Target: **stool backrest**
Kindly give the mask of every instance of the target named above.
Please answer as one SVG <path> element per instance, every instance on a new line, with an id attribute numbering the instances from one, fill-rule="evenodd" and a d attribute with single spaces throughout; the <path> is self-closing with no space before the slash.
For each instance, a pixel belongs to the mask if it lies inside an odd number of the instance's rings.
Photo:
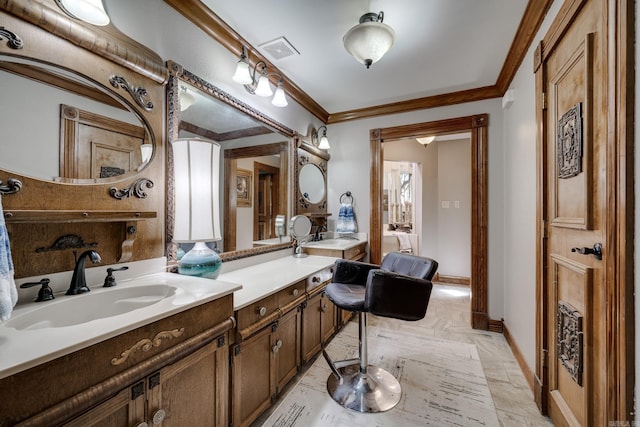
<path id="1" fill-rule="evenodd" d="M 380 269 L 401 274 L 412 277 L 430 280 L 433 278 L 438 267 L 438 262 L 430 258 L 403 253 L 395 252 L 389 252 L 384 258 L 380 266 Z"/>

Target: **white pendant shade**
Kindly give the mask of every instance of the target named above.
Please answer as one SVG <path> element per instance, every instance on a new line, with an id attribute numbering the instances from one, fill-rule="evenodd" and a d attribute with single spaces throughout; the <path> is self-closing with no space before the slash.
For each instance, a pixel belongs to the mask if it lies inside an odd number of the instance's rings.
<path id="1" fill-rule="evenodd" d="M 381 59 L 390 49 L 393 45 L 395 40 L 395 32 L 391 27 L 381 22 L 363 22 L 353 27 L 347 32 L 343 38 L 343 42 L 346 50 L 359 62 L 367 66 L 367 68 Z"/>
<path id="2" fill-rule="evenodd" d="M 180 93 L 179 102 L 180 100 L 180 110 L 183 111 L 187 110 L 188 108 L 194 104 L 196 100 L 194 95 L 187 90 L 187 89 L 183 87 Z"/>
<path id="3" fill-rule="evenodd" d="M 255 90 L 255 94 L 259 96 L 266 97 L 273 95 L 273 92 L 270 86 L 270 84 L 267 76 L 263 75 L 261 75 L 258 80 L 258 82 L 257 86 Z"/>
<path id="4" fill-rule="evenodd" d="M 215 142 L 197 138 L 173 140 L 172 145 L 174 166 L 175 196 L 174 230 L 173 241 L 177 243 L 196 242 L 209 242 L 221 239 L 219 207 L 220 157 L 220 145 Z"/>
<path id="5" fill-rule="evenodd" d="M 150 161 L 151 158 L 153 153 L 153 145 L 148 143 L 140 145 L 142 163 L 144 164 Z"/>
<path id="6" fill-rule="evenodd" d="M 232 77 L 233 81 L 239 84 L 251 84 L 253 81 L 251 76 L 249 64 L 245 60 L 240 60 L 237 64 L 235 73 Z"/>
<path id="7" fill-rule="evenodd" d="M 284 90 L 282 86 L 282 83 L 279 83 L 277 88 L 276 89 L 275 94 L 272 100 L 272 104 L 277 107 L 285 107 L 289 104 L 288 103 L 286 99 Z"/>
<path id="8" fill-rule="evenodd" d="M 65 13 L 75 18 L 97 26 L 104 26 L 109 24 L 110 20 L 105 10 L 101 0 L 55 0 Z"/>
<path id="9" fill-rule="evenodd" d="M 320 141 L 318 147 L 320 149 L 328 150 L 330 147 L 329 141 L 326 135 L 323 135 L 320 139 Z"/>

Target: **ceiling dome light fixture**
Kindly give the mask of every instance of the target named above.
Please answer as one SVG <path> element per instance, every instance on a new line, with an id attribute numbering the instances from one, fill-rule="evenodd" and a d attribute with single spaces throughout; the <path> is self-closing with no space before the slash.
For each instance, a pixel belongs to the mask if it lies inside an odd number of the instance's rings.
<path id="1" fill-rule="evenodd" d="M 103 6 L 102 0 L 55 0 L 56 3 L 65 13 L 73 18 L 78 19 L 97 26 L 105 26 L 109 24 L 110 20 Z"/>
<path id="2" fill-rule="evenodd" d="M 284 81 L 281 75 L 277 73 L 267 73 L 267 64 L 263 61 L 257 62 L 251 72 L 251 67 L 248 60 L 245 46 L 243 46 L 241 57 L 237 64 L 236 70 L 232 78 L 234 82 L 242 84 L 249 93 L 264 97 L 274 96 L 272 100 L 272 104 L 277 107 L 284 107 L 288 105 L 285 94 L 284 87 Z M 271 75 L 279 76 L 279 78 L 275 94 L 271 88 L 268 77 Z M 259 76 L 256 78 L 259 66 L 260 67 Z"/>
<path id="3" fill-rule="evenodd" d="M 347 51 L 359 62 L 365 65 L 367 69 L 374 63 L 381 59 L 384 55 L 393 46 L 395 39 L 395 32 L 391 27 L 383 23 L 384 16 L 384 12 L 377 13 L 366 13 L 360 17 L 359 24 L 351 28 L 343 37 L 343 43 Z"/>
<path id="4" fill-rule="evenodd" d="M 432 142 L 434 141 L 436 136 L 429 136 L 427 137 L 420 137 L 416 138 L 419 143 L 426 147 L 428 145 Z"/>

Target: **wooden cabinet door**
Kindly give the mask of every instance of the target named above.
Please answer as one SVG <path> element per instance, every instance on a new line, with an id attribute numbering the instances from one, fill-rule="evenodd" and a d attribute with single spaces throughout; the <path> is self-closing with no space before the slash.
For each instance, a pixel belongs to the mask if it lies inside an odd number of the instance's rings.
<path id="1" fill-rule="evenodd" d="M 300 342 L 301 314 L 298 309 L 294 309 L 283 316 L 278 322 L 277 328 L 272 335 L 272 351 L 276 359 L 275 367 L 276 369 L 276 392 L 280 392 L 284 387 L 296 374 L 300 365 Z"/>
<path id="2" fill-rule="evenodd" d="M 171 365 L 162 368 L 159 372 L 148 377 L 147 382 L 147 421 L 149 425 L 157 425 L 165 427 L 193 425 L 228 426 L 228 339 L 224 336 L 218 340 L 211 343 L 190 355 Z"/>
<path id="3" fill-rule="evenodd" d="M 337 306 L 330 301 L 323 291 L 320 306 L 321 320 L 320 324 L 321 328 L 321 335 L 322 343 L 325 343 L 332 337 L 336 330 L 337 316 Z"/>
<path id="4" fill-rule="evenodd" d="M 117 427 L 137 426 L 144 424 L 165 427 L 191 425 L 228 426 L 228 341 L 225 335 L 223 340 L 214 342 L 126 388 L 113 397 L 65 425 L 69 427 L 92 426 Z"/>
<path id="5" fill-rule="evenodd" d="M 310 298 L 303 307 L 302 316 L 303 316 L 302 325 L 302 361 L 306 362 L 311 359 L 314 355 L 320 351 L 321 347 L 321 305 L 322 295 L 319 293 Z"/>
<path id="6" fill-rule="evenodd" d="M 80 416 L 69 422 L 64 424 L 65 427 L 83 427 L 87 426 L 106 427 L 121 427 L 136 426 L 145 420 L 145 408 L 146 400 L 144 391 L 145 389 L 145 382 L 141 381 L 123 390 L 113 397 Z"/>
<path id="7" fill-rule="evenodd" d="M 238 427 L 248 426 L 266 409 L 271 405 L 271 396 L 275 394 L 275 378 L 273 365 L 275 358 L 272 351 L 272 332 L 271 327 L 267 327 L 252 337 L 232 347 L 232 410 L 233 426 Z"/>

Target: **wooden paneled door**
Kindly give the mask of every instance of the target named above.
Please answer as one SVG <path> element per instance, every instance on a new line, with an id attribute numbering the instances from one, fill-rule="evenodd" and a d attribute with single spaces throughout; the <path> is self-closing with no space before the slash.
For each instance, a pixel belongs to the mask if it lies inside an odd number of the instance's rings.
<path id="1" fill-rule="evenodd" d="M 275 212 L 279 206 L 278 200 L 279 180 L 279 168 L 256 162 L 254 162 L 254 207 L 254 240 L 261 240 L 276 237 L 275 232 L 275 217 L 279 212 Z"/>
<path id="2" fill-rule="evenodd" d="M 616 121 L 615 116 L 609 113 L 616 85 L 611 85 L 610 48 L 608 29 L 611 3 L 604 0 L 566 2 L 557 17 L 571 18 L 558 26 L 554 25 L 537 51 L 536 76 L 540 124 L 539 205 L 541 246 L 539 251 L 540 309 L 538 320 L 540 363 L 537 372 L 541 385 L 539 400 L 556 426 L 605 426 L 610 421 L 618 421 L 625 417 L 615 406 L 623 390 L 618 389 L 619 366 L 616 362 L 615 336 L 622 325 L 616 325 L 613 314 L 621 312 L 613 296 L 624 282 L 615 283 L 610 272 L 616 268 L 615 250 L 617 207 L 610 201 L 616 198 L 614 149 L 616 142 L 610 132 Z"/>

